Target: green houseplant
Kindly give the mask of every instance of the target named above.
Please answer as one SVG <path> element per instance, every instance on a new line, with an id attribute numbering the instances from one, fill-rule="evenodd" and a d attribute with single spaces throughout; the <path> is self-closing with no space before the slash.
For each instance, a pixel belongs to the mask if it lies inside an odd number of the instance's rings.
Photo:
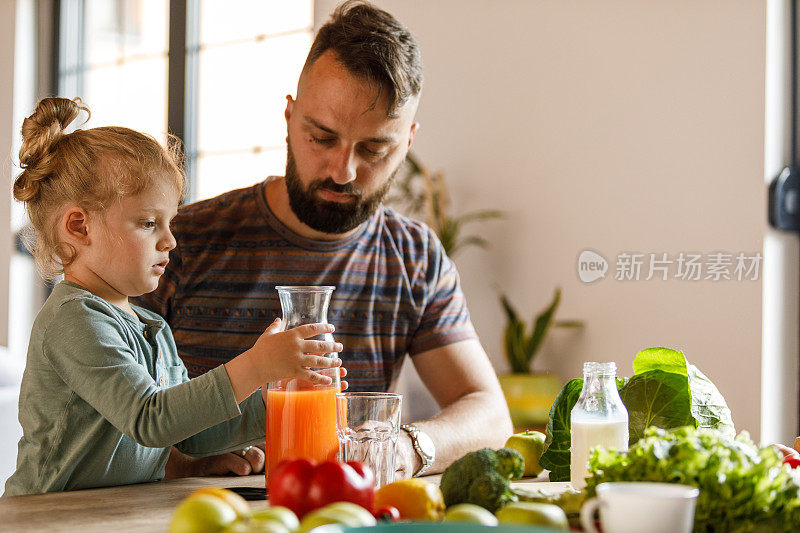
<path id="1" fill-rule="evenodd" d="M 409 216 L 422 220 L 437 234 L 447 255 L 451 258 L 460 251 L 469 246 L 488 247 L 488 241 L 479 235 L 464 235 L 464 228 L 469 224 L 480 221 L 502 218 L 503 212 L 494 209 L 480 210 L 458 215 L 453 215 L 446 183 L 442 171 L 432 172 L 420 162 L 416 155 L 408 151 L 402 173 L 396 181 L 387 202 Z"/>
<path id="2" fill-rule="evenodd" d="M 556 320 L 555 316 L 561 301 L 561 288 L 556 288 L 552 302 L 535 316 L 531 324 L 527 325 L 504 294 L 500 294 L 500 301 L 508 320 L 504 334 L 504 351 L 512 373 L 499 376 L 500 383 L 504 393 L 515 429 L 543 429 L 547 422 L 551 405 L 561 389 L 561 383 L 556 375 L 545 373 L 535 373 L 532 368 L 533 362 L 552 327 L 579 329 L 584 327 L 583 322 L 575 320 Z"/>

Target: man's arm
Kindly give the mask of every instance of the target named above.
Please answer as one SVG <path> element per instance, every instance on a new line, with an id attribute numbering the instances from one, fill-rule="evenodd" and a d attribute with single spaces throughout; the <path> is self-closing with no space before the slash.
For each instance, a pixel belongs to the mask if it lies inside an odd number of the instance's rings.
<path id="1" fill-rule="evenodd" d="M 442 409 L 440 413 L 430 419 L 412 423 L 434 440 L 436 454 L 435 461 L 428 473 L 442 472 L 448 465 L 468 452 L 484 447 L 501 448 L 513 430 L 508 409 L 494 370 L 478 339 L 470 339 L 418 354 L 411 359 L 421 379 Z M 397 451 L 396 468 L 398 477 L 410 477 L 421 465 L 421 461 L 414 450 L 408 433 L 401 430 Z"/>

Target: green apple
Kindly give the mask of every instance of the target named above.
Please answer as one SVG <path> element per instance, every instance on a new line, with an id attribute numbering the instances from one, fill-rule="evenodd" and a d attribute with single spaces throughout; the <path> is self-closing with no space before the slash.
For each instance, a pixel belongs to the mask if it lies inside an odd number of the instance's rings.
<path id="1" fill-rule="evenodd" d="M 360 506 L 351 502 L 334 502 L 322 508 L 327 513 L 333 516 L 348 516 L 348 522 L 342 522 L 351 527 L 363 527 L 376 525 L 377 521 L 371 512 Z"/>
<path id="2" fill-rule="evenodd" d="M 528 502 L 514 502 L 509 504 L 497 511 L 496 516 L 500 523 L 509 524 L 536 525 L 548 526 L 564 530 L 569 530 L 568 521 L 566 515 L 562 509 L 556 505 L 552 504 Z"/>
<path id="3" fill-rule="evenodd" d="M 203 494 L 198 494 L 187 498 L 180 503 L 173 516 L 169 531 L 171 533 L 217 533 L 232 523 L 237 519 L 237 513 L 233 508 L 219 497 Z"/>
<path id="4" fill-rule="evenodd" d="M 305 516 L 301 522 L 298 533 L 306 533 L 319 526 L 330 524 L 341 524 L 350 527 L 358 527 L 375 526 L 377 522 L 370 512 L 358 505 L 350 502 L 336 502 L 315 510 Z"/>
<path id="5" fill-rule="evenodd" d="M 546 437 L 543 433 L 536 431 L 526 431 L 524 432 L 515 434 L 510 437 L 505 444 L 505 447 L 513 449 L 519 452 L 523 457 L 525 466 L 523 475 L 527 477 L 534 477 L 539 475 L 544 469 L 538 464 L 544 449 L 544 444 Z"/>
<path id="6" fill-rule="evenodd" d="M 443 521 L 446 522 L 463 522 L 474 523 L 489 526 L 498 526 L 498 520 L 490 511 L 480 506 L 467 503 L 452 505 L 446 510 Z"/>
<path id="7" fill-rule="evenodd" d="M 271 507 L 252 511 L 249 515 L 250 519 L 254 521 L 277 521 L 290 531 L 296 531 L 299 527 L 299 521 L 295 513 L 286 507 L 280 506 L 273 506 Z"/>

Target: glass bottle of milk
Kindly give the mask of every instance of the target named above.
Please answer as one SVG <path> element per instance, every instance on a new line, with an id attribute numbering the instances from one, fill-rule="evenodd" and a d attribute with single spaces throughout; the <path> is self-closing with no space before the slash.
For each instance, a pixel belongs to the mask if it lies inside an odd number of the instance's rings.
<path id="1" fill-rule="evenodd" d="M 616 384 L 616 363 L 586 362 L 583 369 L 584 380 L 580 397 L 571 412 L 571 479 L 570 483 L 574 489 L 581 489 L 586 486 L 585 479 L 588 475 L 588 459 L 591 448 L 598 445 L 619 450 L 627 450 L 629 438 L 628 427 L 628 412 L 621 400 Z"/>

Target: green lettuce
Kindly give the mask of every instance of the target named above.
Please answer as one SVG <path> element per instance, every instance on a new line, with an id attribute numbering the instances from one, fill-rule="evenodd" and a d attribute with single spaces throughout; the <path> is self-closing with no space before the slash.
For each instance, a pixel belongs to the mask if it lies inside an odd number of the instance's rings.
<path id="1" fill-rule="evenodd" d="M 773 447 L 757 448 L 745 431 L 734 438 L 711 429 L 688 426 L 670 430 L 652 427 L 645 430 L 643 437 L 626 452 L 594 447 L 589 460 L 589 469 L 592 474 L 587 480 L 587 495 L 593 495 L 598 484 L 605 482 L 626 481 L 642 481 L 676 483 L 698 487 L 700 491 L 696 506 L 694 532 L 794 532 L 800 522 L 800 487 L 798 483 L 798 473 L 781 464 L 782 459 Z"/>
<path id="2" fill-rule="evenodd" d="M 646 428 L 654 426 L 666 429 L 687 426 L 714 429 L 731 438 L 735 433 L 730 410 L 721 394 L 709 379 L 695 367 L 689 364 L 682 352 L 665 348 L 649 348 L 638 353 L 633 362 L 634 376 L 629 379 L 617 379 L 617 388 L 629 414 L 629 443 L 633 446 L 642 436 Z M 570 413 L 578 399 L 583 383 L 583 379 L 573 379 L 564 386 L 552 406 L 548 420 L 545 450 L 539 463 L 550 471 L 550 481 L 568 481 L 570 476 Z"/>

